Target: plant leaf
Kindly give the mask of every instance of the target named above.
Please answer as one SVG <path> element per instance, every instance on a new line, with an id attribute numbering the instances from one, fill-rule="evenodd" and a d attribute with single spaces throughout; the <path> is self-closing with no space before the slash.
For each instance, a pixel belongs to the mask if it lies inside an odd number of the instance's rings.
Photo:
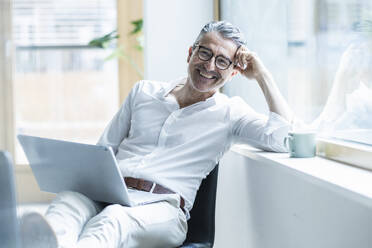
<path id="1" fill-rule="evenodd" d="M 132 31 L 130 33 L 131 35 L 136 34 L 142 31 L 143 25 L 143 19 L 141 18 L 142 19 L 135 20 L 130 23 L 133 25 L 134 25 L 134 27 Z"/>
<path id="2" fill-rule="evenodd" d="M 111 42 L 114 40 L 119 38 L 119 35 L 117 34 L 117 30 L 115 30 L 101 37 L 96 38 L 92 40 L 88 43 L 88 46 L 94 47 L 105 48 L 109 46 L 110 42 Z"/>

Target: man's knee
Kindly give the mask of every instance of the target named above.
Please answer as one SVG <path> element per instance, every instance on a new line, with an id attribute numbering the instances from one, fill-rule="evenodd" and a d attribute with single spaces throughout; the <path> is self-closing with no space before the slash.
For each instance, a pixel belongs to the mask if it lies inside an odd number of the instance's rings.
<path id="1" fill-rule="evenodd" d="M 104 208 L 105 209 L 101 212 L 104 213 L 105 213 L 109 215 L 115 215 L 120 212 L 120 213 L 124 212 L 124 207 L 122 205 L 118 204 L 111 204 Z"/>
<path id="2" fill-rule="evenodd" d="M 89 198 L 82 194 L 78 192 L 70 191 L 64 191 L 57 194 L 56 199 L 63 200 L 82 200 L 87 201 L 85 200 L 90 200 Z"/>
<path id="3" fill-rule="evenodd" d="M 113 204 L 108 206 L 103 209 L 100 215 L 101 216 L 104 218 L 110 219 L 111 220 L 115 220 L 115 221 L 120 223 L 125 222 L 128 218 L 128 216 L 125 210 L 125 207 L 122 206 L 118 204 Z"/>
<path id="4" fill-rule="evenodd" d="M 59 193 L 58 193 L 56 197 L 51 204 L 51 206 L 55 205 L 60 207 L 64 206 L 68 208 L 75 209 L 82 209 L 85 211 L 92 212 L 96 213 L 98 210 L 95 202 L 84 195 L 80 193 L 71 191 L 64 191 Z"/>
<path id="5" fill-rule="evenodd" d="M 54 202 L 58 202 L 75 203 L 89 203 L 93 201 L 89 199 L 89 198 L 82 194 L 77 192 L 69 191 L 65 191 L 58 193 L 55 199 L 54 198 Z"/>

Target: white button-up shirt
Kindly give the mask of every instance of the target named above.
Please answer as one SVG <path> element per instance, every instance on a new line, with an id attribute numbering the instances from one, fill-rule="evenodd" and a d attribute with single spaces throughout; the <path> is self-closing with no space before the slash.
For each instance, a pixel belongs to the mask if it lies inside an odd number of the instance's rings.
<path id="1" fill-rule="evenodd" d="M 215 166 L 226 151 L 236 142 L 242 142 L 266 150 L 282 152 L 288 151 L 284 145 L 284 138 L 287 134 L 290 127 L 289 123 L 280 116 L 272 112 L 268 117 L 257 113 L 239 97 L 230 98 L 223 94 L 218 92 L 208 99 L 180 109 L 176 100 L 169 92 L 186 79 L 183 79 L 168 83 L 143 80 L 137 83 L 133 88 L 120 109 L 106 128 L 98 143 L 104 145 L 113 147 L 122 175 L 149 180 L 155 182 L 172 190 L 182 196 L 185 200 L 185 207 L 187 211 L 191 209 L 198 189 L 202 181 Z"/>

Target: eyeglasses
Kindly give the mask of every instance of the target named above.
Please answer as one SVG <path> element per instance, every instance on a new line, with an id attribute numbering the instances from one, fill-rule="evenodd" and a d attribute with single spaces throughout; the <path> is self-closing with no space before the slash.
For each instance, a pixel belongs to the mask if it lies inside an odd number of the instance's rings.
<path id="1" fill-rule="evenodd" d="M 200 45 L 197 45 L 198 49 L 197 54 L 198 54 L 198 58 L 203 61 L 209 61 L 214 55 L 211 49 L 208 48 Z M 215 65 L 218 69 L 223 70 L 228 69 L 232 63 L 232 61 L 222 55 L 217 55 L 215 58 Z"/>

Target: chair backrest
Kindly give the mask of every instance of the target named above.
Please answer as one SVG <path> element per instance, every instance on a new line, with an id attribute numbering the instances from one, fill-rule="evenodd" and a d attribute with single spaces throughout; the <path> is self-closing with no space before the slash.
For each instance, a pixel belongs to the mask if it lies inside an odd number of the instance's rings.
<path id="1" fill-rule="evenodd" d="M 197 193 L 192 210 L 190 212 L 191 217 L 188 222 L 188 231 L 185 243 L 209 243 L 210 247 L 212 247 L 214 242 L 215 232 L 215 212 L 216 194 L 218 174 L 218 163 L 216 166 L 210 173 L 202 182 Z"/>
<path id="2" fill-rule="evenodd" d="M 0 241 L 0 248 L 11 248 L 20 247 L 18 236 L 18 225 L 16 207 L 16 195 L 14 182 L 13 169 L 11 158 L 8 152 L 0 151 Z"/>

